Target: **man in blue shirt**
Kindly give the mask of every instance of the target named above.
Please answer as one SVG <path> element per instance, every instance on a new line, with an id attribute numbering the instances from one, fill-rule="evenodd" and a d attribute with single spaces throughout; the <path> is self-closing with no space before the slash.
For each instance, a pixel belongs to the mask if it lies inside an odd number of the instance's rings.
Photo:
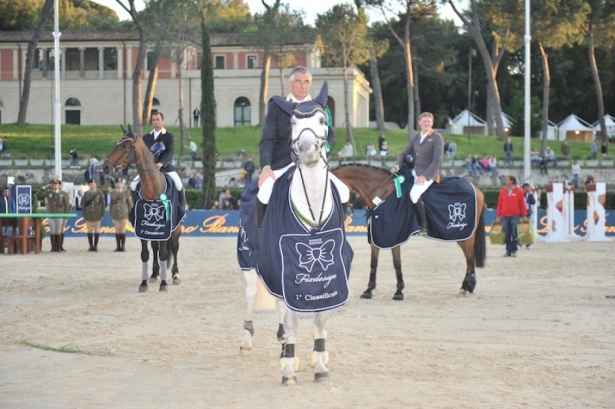
<path id="1" fill-rule="evenodd" d="M 10 194 L 8 185 L 3 188 L 2 195 L 0 199 L 0 214 L 15 213 L 15 201 L 8 195 Z"/>

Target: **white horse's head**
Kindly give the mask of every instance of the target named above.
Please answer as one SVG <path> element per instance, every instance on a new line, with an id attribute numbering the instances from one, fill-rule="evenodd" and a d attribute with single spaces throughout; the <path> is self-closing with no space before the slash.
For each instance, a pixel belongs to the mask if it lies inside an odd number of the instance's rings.
<path id="1" fill-rule="evenodd" d="M 291 146 L 297 157 L 300 163 L 307 167 L 313 167 L 326 155 L 325 148 L 328 128 L 326 115 L 322 105 L 315 101 L 305 101 L 297 105 L 292 112 L 291 121 L 292 128 L 291 137 Z"/>

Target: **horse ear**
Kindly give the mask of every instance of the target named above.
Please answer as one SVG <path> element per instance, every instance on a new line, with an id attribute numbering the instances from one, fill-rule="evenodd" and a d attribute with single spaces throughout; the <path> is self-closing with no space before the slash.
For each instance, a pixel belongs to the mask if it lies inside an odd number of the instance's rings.
<path id="1" fill-rule="evenodd" d="M 128 131 L 131 135 L 132 133 L 132 132 L 130 124 L 128 124 Z"/>
<path id="2" fill-rule="evenodd" d="M 122 126 L 124 125 L 120 125 L 121 128 L 124 135 L 126 134 L 126 131 L 124 127 Z"/>
<path id="3" fill-rule="evenodd" d="M 274 96 L 272 99 L 281 109 L 289 115 L 292 115 L 292 111 L 293 111 L 297 104 L 296 102 L 290 101 L 278 96 Z"/>
<path id="4" fill-rule="evenodd" d="M 318 103 L 324 108 L 326 106 L 328 95 L 328 84 L 325 80 L 319 94 L 314 100 Z"/>

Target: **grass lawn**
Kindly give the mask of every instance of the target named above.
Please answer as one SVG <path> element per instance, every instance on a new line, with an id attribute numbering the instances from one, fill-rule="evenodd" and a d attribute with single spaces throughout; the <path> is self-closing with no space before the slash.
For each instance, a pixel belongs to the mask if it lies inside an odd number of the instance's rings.
<path id="1" fill-rule="evenodd" d="M 54 159 L 54 125 L 28 125 L 21 127 L 11 124 L 0 124 L 0 138 L 3 138 L 11 158 L 18 159 Z M 70 150 L 76 147 L 81 159 L 95 155 L 100 159 L 105 157 L 113 148 L 122 134 L 120 126 L 94 126 L 62 125 L 62 155 L 64 159 L 70 159 Z M 244 149 L 254 160 L 258 166 L 258 149 L 261 133 L 261 127 L 257 126 L 218 128 L 216 132 L 216 146 L 220 156 L 234 156 L 239 149 Z M 469 154 L 476 154 L 482 157 L 487 154 L 493 154 L 501 161 L 503 157 L 503 142 L 492 136 L 476 135 L 454 135 L 444 134 L 444 139 L 454 139 L 458 147 L 456 160 L 461 161 Z M 357 159 L 365 159 L 365 147 L 370 140 L 377 146 L 379 133 L 375 128 L 358 128 L 353 130 L 355 142 Z M 387 130 L 385 133 L 390 155 L 399 155 L 408 142 L 407 132 L 403 130 Z M 590 153 L 590 143 L 571 141 L 570 146 L 570 154 L 572 158 L 586 159 Z M 201 152 L 202 128 L 187 128 L 184 155 L 189 155 L 187 138 L 190 137 L 195 140 Z M 345 129 L 336 129 L 337 143 L 332 153 L 336 154 L 345 143 L 346 135 Z M 514 148 L 514 156 L 523 156 L 524 141 L 522 137 L 512 137 Z M 179 127 L 170 125 L 166 128 L 176 136 L 176 156 L 180 151 L 180 140 Z M 561 155 L 561 141 L 549 141 L 549 145 L 557 157 Z M 540 140 L 534 137 L 531 141 L 531 147 L 540 148 Z M 145 126 L 145 131 L 149 132 L 151 128 Z"/>

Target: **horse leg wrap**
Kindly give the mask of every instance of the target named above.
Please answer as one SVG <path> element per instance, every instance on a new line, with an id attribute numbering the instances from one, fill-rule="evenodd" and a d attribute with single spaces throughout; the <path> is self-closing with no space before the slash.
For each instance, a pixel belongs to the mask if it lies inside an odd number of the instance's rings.
<path id="1" fill-rule="evenodd" d="M 161 263 L 160 268 L 160 277 L 162 281 L 166 281 L 167 279 L 167 268 L 166 261 L 165 261 Z"/>
<path id="2" fill-rule="evenodd" d="M 254 330 L 252 321 L 244 321 L 244 324 L 243 329 L 249 331 L 251 336 L 255 335 L 254 334 Z"/>
<path id="3" fill-rule="evenodd" d="M 314 352 L 325 352 L 325 340 L 324 338 L 314 339 Z"/>
<path id="4" fill-rule="evenodd" d="M 147 280 L 148 276 L 148 266 L 147 262 L 142 262 L 142 280 Z"/>
<path id="5" fill-rule="evenodd" d="M 290 359 L 295 357 L 295 345 L 293 344 L 286 344 L 285 347 L 284 351 L 284 355 L 285 357 Z"/>

